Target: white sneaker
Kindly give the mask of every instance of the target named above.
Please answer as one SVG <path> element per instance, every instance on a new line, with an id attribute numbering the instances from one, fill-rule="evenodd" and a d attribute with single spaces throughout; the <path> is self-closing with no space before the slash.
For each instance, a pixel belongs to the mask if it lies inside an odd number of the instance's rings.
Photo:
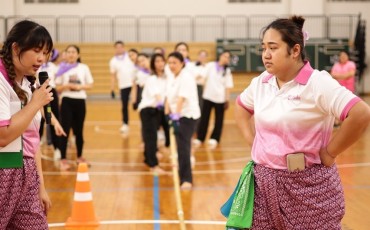
<path id="1" fill-rule="evenodd" d="M 123 124 L 120 129 L 120 132 L 122 133 L 126 133 L 130 130 L 129 129 L 128 125 L 124 124 Z"/>
<path id="2" fill-rule="evenodd" d="M 61 159 L 61 153 L 59 149 L 55 149 L 54 152 L 54 153 L 53 157 L 54 161 Z"/>
<path id="3" fill-rule="evenodd" d="M 211 148 L 216 148 L 218 144 L 217 140 L 213 139 L 209 139 L 208 142 L 208 146 Z"/>
<path id="4" fill-rule="evenodd" d="M 203 143 L 198 139 L 193 139 L 192 142 L 193 147 L 198 147 Z"/>

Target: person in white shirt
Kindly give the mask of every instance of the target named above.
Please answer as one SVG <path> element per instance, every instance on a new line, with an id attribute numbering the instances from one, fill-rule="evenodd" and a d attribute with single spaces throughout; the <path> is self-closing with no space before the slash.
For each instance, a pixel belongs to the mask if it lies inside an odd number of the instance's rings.
<path id="1" fill-rule="evenodd" d="M 150 58 L 148 54 L 144 53 L 139 53 L 137 59 L 138 70 L 137 71 L 133 81 L 132 98 L 131 100 L 133 104 L 133 109 L 135 110 L 137 109 L 142 97 L 142 91 L 146 81 L 149 77 L 151 75 L 150 66 Z"/>
<path id="2" fill-rule="evenodd" d="M 305 19 L 300 16 L 293 16 L 289 18 L 278 18 L 265 27 L 262 33 L 262 60 L 266 69 L 261 75 L 253 79 L 251 83 L 238 97 L 235 109 L 236 121 L 247 143 L 253 145 L 251 155 L 254 165 L 253 169 L 254 181 L 254 198 L 253 219 L 251 229 L 326 229 L 337 230 L 341 229 L 341 220 L 345 213 L 345 208 L 343 190 L 335 161 L 337 156 L 357 141 L 366 129 L 370 122 L 370 107 L 363 101 L 332 78 L 328 72 L 313 69 L 305 58 L 305 43 L 308 34 L 303 30 Z M 333 135 L 333 126 L 335 118 L 343 121 L 341 128 Z"/>
<path id="3" fill-rule="evenodd" d="M 45 230 L 49 229 L 46 216 L 51 206 L 51 201 L 46 191 L 42 171 L 39 132 L 42 108 L 53 100 L 48 78 L 40 87 L 34 85 L 36 79 L 35 74 L 42 64 L 46 62 L 53 46 L 52 38 L 45 27 L 29 20 L 21 20 L 12 27 L 7 35 L 0 51 L 0 229 L 12 229 Z M 58 135 L 66 135 L 53 115 L 51 121 Z"/>
<path id="4" fill-rule="evenodd" d="M 142 92 L 142 98 L 139 104 L 138 109 L 140 115 L 142 126 L 142 133 L 144 144 L 144 162 L 149 166 L 151 171 L 158 173 L 162 173 L 165 171 L 158 166 L 158 160 L 156 154 L 158 150 L 157 145 L 157 132 L 160 122 L 159 118 L 163 116 L 164 107 L 164 103 L 166 88 L 166 78 L 164 74 L 165 57 L 161 54 L 155 54 L 151 59 L 151 63 L 152 75 L 147 79 Z M 168 136 L 168 123 L 166 123 L 167 133 Z"/>
<path id="5" fill-rule="evenodd" d="M 207 64 L 204 78 L 206 79 L 203 91 L 203 104 L 201 114 L 202 114 L 198 128 L 197 137 L 194 141 L 196 145 L 201 143 L 205 140 L 207 133 L 210 116 L 212 109 L 215 109 L 215 116 L 214 127 L 210 138 L 208 142 L 209 146 L 212 148 L 216 147 L 220 140 L 222 132 L 224 116 L 224 111 L 228 108 L 230 96 L 230 90 L 233 86 L 233 80 L 231 72 L 228 66 L 230 61 L 231 53 L 228 51 L 223 51 L 216 62 L 212 62 Z"/>
<path id="6" fill-rule="evenodd" d="M 48 85 L 52 88 L 51 92 L 53 93 L 54 99 L 50 104 L 51 110 L 54 115 L 58 120 L 60 115 L 59 108 L 59 97 L 57 92 L 55 88 L 56 87 L 55 83 L 55 79 L 58 68 L 54 63 L 58 58 L 59 56 L 59 52 L 55 47 L 52 51 L 48 61 L 41 66 L 37 74 L 42 71 L 48 72 L 48 76 L 50 80 Z M 59 145 L 60 139 L 55 133 L 55 130 L 53 125 L 51 125 L 46 129 L 47 133 L 47 139 L 49 139 L 49 134 L 51 138 L 51 140 L 50 140 L 53 145 L 54 149 L 54 160 L 58 160 L 61 156 L 60 149 Z M 40 138 L 42 138 L 44 129 L 45 119 L 41 119 L 40 130 Z"/>
<path id="7" fill-rule="evenodd" d="M 205 81 L 204 77 L 204 73 L 206 69 L 206 65 L 208 62 L 208 52 L 205 50 L 200 50 L 198 53 L 198 58 L 196 62 L 195 61 L 196 75 L 196 79 L 198 95 L 199 104 L 201 109 L 202 109 L 203 103 L 203 99 L 202 97 L 203 93 L 203 89 Z"/>
<path id="8" fill-rule="evenodd" d="M 82 156 L 84 140 L 83 135 L 83 130 L 86 113 L 86 100 L 87 96 L 86 91 L 92 88 L 94 82 L 89 67 L 85 64 L 81 63 L 79 46 L 74 45 L 69 45 L 66 49 L 66 66 L 62 71 L 58 71 L 60 75 L 55 80 L 57 92 L 58 91 L 62 99 L 61 104 L 61 123 L 63 128 L 66 132 L 67 136 L 61 138 L 60 146 L 61 154 L 60 170 L 66 170 L 71 167 L 66 159 L 67 142 L 70 129 L 71 127 L 76 138 L 77 158 L 77 163 L 86 162 L 85 158 Z"/>
<path id="9" fill-rule="evenodd" d="M 122 105 L 121 109 L 122 117 L 122 125 L 120 129 L 121 133 L 127 133 L 129 130 L 129 114 L 128 107 L 130 94 L 132 87 L 132 83 L 135 76 L 136 70 L 135 65 L 131 59 L 130 53 L 127 53 L 125 50 L 124 43 L 121 41 L 116 41 L 114 45 L 115 51 L 115 56 L 111 58 L 109 63 L 111 76 L 111 94 L 112 98 L 115 98 L 115 94 L 116 82 L 120 92 L 120 96 Z"/>
<path id="10" fill-rule="evenodd" d="M 191 150 L 191 138 L 195 130 L 196 123 L 200 116 L 200 111 L 195 79 L 184 69 L 185 64 L 183 56 L 178 52 L 172 52 L 168 58 L 168 65 L 173 74 L 173 78 L 168 79 L 166 99 L 165 109 L 165 113 L 168 114 L 175 131 L 178 155 L 180 184 L 182 189 L 187 189 L 192 187 L 193 182 L 190 158 Z"/>

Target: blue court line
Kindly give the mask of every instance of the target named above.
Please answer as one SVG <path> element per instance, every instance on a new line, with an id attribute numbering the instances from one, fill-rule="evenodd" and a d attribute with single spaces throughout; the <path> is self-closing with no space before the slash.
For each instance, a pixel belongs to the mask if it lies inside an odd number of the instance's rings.
<path id="1" fill-rule="evenodd" d="M 160 212 L 159 195 L 159 177 L 156 175 L 154 175 L 153 178 L 154 182 L 153 180 L 153 205 L 154 211 L 153 209 L 154 215 L 154 220 L 160 220 Z M 154 223 L 154 230 L 160 230 L 160 223 Z"/>

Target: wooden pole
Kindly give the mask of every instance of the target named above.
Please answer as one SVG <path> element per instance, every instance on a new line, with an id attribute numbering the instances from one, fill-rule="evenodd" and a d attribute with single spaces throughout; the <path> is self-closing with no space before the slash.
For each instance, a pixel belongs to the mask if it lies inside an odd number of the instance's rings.
<path id="1" fill-rule="evenodd" d="M 177 149 L 176 140 L 174 132 L 174 128 L 170 124 L 170 142 L 171 158 L 172 170 L 174 187 L 175 195 L 177 209 L 178 219 L 179 217 L 180 230 L 186 230 L 186 226 L 184 220 L 184 214 L 182 204 L 182 200 L 181 196 L 179 180 L 178 169 L 178 154 Z"/>

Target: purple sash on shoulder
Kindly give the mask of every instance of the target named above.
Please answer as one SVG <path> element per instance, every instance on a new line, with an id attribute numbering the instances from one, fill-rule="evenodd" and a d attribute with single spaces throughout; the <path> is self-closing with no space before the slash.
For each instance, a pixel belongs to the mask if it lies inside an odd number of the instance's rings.
<path id="1" fill-rule="evenodd" d="M 78 63 L 74 63 L 72 64 L 64 62 L 62 62 L 59 64 L 59 68 L 56 74 L 56 77 L 58 77 L 62 75 L 66 72 L 75 67 L 79 64 Z"/>

